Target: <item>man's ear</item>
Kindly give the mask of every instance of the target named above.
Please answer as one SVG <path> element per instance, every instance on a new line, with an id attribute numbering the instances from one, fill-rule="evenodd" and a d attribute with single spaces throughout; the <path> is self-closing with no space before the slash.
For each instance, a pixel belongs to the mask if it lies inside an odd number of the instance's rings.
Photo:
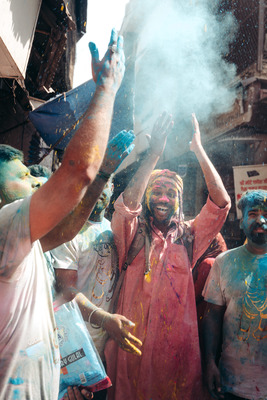
<path id="1" fill-rule="evenodd" d="M 243 229 L 243 216 L 240 220 L 240 224 L 239 222 L 240 229 L 244 230 Z"/>

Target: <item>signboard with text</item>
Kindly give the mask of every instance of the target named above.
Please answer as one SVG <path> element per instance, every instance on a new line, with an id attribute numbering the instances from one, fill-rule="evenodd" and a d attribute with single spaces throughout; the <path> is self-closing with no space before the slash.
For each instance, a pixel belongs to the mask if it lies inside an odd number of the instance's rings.
<path id="1" fill-rule="evenodd" d="M 235 198 L 236 205 L 240 199 L 243 193 L 249 190 L 256 190 L 258 189 L 267 190 L 267 165 L 248 165 L 246 166 L 234 166 L 233 169 L 234 178 Z M 236 207 L 237 213 L 237 218 L 240 219 L 242 215 L 240 210 Z"/>

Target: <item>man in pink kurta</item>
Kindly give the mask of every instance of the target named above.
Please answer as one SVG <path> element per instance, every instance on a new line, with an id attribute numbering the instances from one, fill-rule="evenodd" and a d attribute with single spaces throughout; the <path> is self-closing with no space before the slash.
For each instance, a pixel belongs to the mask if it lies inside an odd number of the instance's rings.
<path id="1" fill-rule="evenodd" d="M 150 271 L 145 274 L 145 246 L 128 267 L 120 293 L 117 311 L 136 323 L 132 333 L 143 342 L 141 357 L 126 353 L 119 348 L 115 342 L 109 342 L 106 348 L 106 356 L 108 372 L 113 384 L 108 398 L 118 400 L 198 400 L 203 399 L 200 355 L 196 311 L 194 288 L 189 258 L 182 240 L 176 240 L 181 229 L 181 220 L 173 215 L 167 222 L 160 219 L 169 209 L 172 200 L 171 185 L 175 186 L 175 180 L 180 179 L 175 173 L 165 170 L 155 174 L 157 189 L 153 189 L 153 181 L 151 184 L 151 197 L 161 196 L 157 205 L 149 218 L 151 236 L 150 255 Z M 129 249 L 138 228 L 138 218 L 143 208 L 136 201 L 129 202 L 130 193 L 139 200 L 142 189 L 138 192 L 142 179 L 147 183 L 145 173 L 150 176 L 151 171 L 148 167 L 153 168 L 159 155 L 154 142 L 150 155 L 141 166 L 134 179 L 115 203 L 115 211 L 112 221 L 112 228 L 119 255 L 120 268 L 122 269 Z M 192 266 L 196 262 L 222 227 L 230 207 L 230 201 L 220 180 L 218 193 L 212 195 L 213 201 L 209 198 L 198 216 L 189 223 L 194 239 Z M 157 137 L 157 146 L 166 139 L 166 127 L 162 121 L 157 129 L 158 137 L 163 131 L 164 139 Z M 158 195 L 157 191 L 161 190 L 158 176 L 165 176 L 162 182 L 165 192 Z M 216 171 L 212 169 L 212 179 L 220 179 Z M 202 165 L 199 155 L 201 168 L 206 167 L 206 158 Z M 180 212 L 183 205 L 179 204 Z M 168 229 L 163 229 L 164 223 Z M 219 190 L 220 194 L 217 200 Z"/>

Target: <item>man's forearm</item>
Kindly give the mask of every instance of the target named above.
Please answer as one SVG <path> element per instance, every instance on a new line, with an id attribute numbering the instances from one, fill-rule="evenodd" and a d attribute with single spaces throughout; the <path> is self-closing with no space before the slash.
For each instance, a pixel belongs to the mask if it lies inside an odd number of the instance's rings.
<path id="1" fill-rule="evenodd" d="M 223 318 L 225 310 L 225 307 L 212 304 L 208 303 L 205 315 L 203 321 L 203 326 L 204 348 L 204 356 L 206 365 L 212 362 L 216 363 L 215 362 L 218 354 L 218 350 L 220 346 L 222 338 L 222 334 Z"/>
<path id="2" fill-rule="evenodd" d="M 87 112 L 78 130 L 72 139 L 66 150 L 62 164 L 62 167 L 69 168 L 71 171 L 77 169 L 79 171 L 84 171 L 90 182 L 93 181 L 98 171 L 103 159 L 109 135 L 113 110 L 113 106 L 116 93 L 111 89 L 107 90 L 97 87 Z"/>
<path id="3" fill-rule="evenodd" d="M 198 160 L 204 175 L 206 184 L 209 192 L 209 194 L 212 200 L 218 207 L 222 208 L 226 206 L 230 202 L 230 198 L 225 188 L 221 178 L 206 153 L 203 147 L 201 146 L 196 150 L 194 151 L 196 156 Z"/>
<path id="4" fill-rule="evenodd" d="M 139 205 L 142 199 L 144 193 L 151 174 L 157 163 L 159 159 L 159 155 L 151 153 L 146 156 L 141 165 L 134 176 L 129 183 L 123 194 L 124 204 L 132 210 L 136 209 Z"/>
<path id="5" fill-rule="evenodd" d="M 85 223 L 88 219 L 93 209 L 95 204 L 104 188 L 107 182 L 97 175 L 93 183 L 87 190 L 83 198 L 76 208 L 61 221 L 55 228 L 42 238 L 40 240 L 42 246 L 43 252 L 54 249 L 62 244 L 71 240 L 77 235 Z"/>

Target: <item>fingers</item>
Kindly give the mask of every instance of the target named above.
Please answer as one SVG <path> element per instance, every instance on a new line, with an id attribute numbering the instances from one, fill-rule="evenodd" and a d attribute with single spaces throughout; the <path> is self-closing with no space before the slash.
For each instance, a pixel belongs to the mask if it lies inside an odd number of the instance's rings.
<path id="1" fill-rule="evenodd" d="M 125 342 L 125 346 L 123 348 L 124 350 L 136 355 L 141 356 L 142 354 L 142 353 L 135 345 L 131 343 L 129 339 L 125 338 L 124 340 Z"/>
<path id="2" fill-rule="evenodd" d="M 108 147 L 117 152 L 122 153 L 125 151 L 129 150 L 129 147 L 135 138 L 135 136 L 132 131 L 128 131 L 124 130 L 120 132 L 114 137 L 114 138 L 109 141 Z M 131 152 L 133 148 L 131 148 L 125 155 L 125 157 Z"/>
<path id="3" fill-rule="evenodd" d="M 130 341 L 132 342 L 138 345 L 138 346 L 142 346 L 144 344 L 140 341 L 142 340 L 140 340 L 129 332 L 128 333 L 128 339 L 132 340 Z"/>
<path id="4" fill-rule="evenodd" d="M 135 138 L 135 136 L 132 131 L 128 131 L 130 132 L 126 132 L 126 134 L 124 136 L 124 146 L 125 150 L 127 150 L 134 140 Z M 132 151 L 131 149 L 130 153 Z"/>
<path id="5" fill-rule="evenodd" d="M 121 154 L 120 158 L 122 162 L 130 153 L 131 153 L 135 146 L 136 145 L 132 144 Z"/>
<path id="6" fill-rule="evenodd" d="M 125 329 L 123 328 L 122 332 L 122 336 L 119 342 L 119 345 L 123 350 L 139 356 L 142 354 L 140 350 L 134 345 L 140 346 L 140 348 L 143 344 L 140 340 Z M 125 318 L 124 317 L 121 321 L 123 327 L 126 326 L 133 327 L 135 324 L 131 321 Z"/>
<path id="7" fill-rule="evenodd" d="M 173 127 L 174 121 L 173 123 L 172 116 L 173 115 L 168 115 L 168 116 L 165 120 L 164 124 L 162 128 L 162 131 L 165 132 L 165 136 L 167 136 L 170 132 Z"/>
<path id="8" fill-rule="evenodd" d="M 97 68 L 99 61 L 99 53 L 97 48 L 95 44 L 96 43 L 90 42 L 89 44 L 89 48 L 91 55 L 92 61 L 92 72 L 94 81 L 96 82 L 96 76 Z"/>
<path id="9" fill-rule="evenodd" d="M 215 371 L 209 376 L 207 381 L 208 385 L 209 391 L 213 398 L 218 399 L 224 399 L 224 396 L 222 392 L 220 380 L 220 374 Z"/>
<path id="10" fill-rule="evenodd" d="M 195 133 L 197 131 L 199 131 L 199 124 L 197 119 L 195 113 L 192 113 L 192 122 Z"/>
<path id="11" fill-rule="evenodd" d="M 122 50 L 123 48 L 124 43 L 123 36 L 119 35 L 118 38 L 117 42 L 117 46 L 118 50 Z"/>
<path id="12" fill-rule="evenodd" d="M 151 135 L 147 134 L 145 136 L 149 144 L 150 144 L 151 140 Z"/>
<path id="13" fill-rule="evenodd" d="M 117 31 L 113 28 L 111 32 L 110 42 L 109 43 L 108 48 L 110 52 L 110 55 L 115 54 L 119 54 L 120 57 L 122 62 L 124 63 L 125 59 L 123 48 L 124 41 L 122 36 L 120 35 L 119 37 Z"/>
<path id="14" fill-rule="evenodd" d="M 120 342 L 118 342 L 119 347 L 123 350 L 127 352 L 131 353 L 135 355 L 140 356 L 142 355 L 142 352 L 132 343 L 131 342 L 128 338 L 124 337 Z M 141 341 L 140 343 L 142 343 Z"/>
<path id="15" fill-rule="evenodd" d="M 92 59 L 92 63 L 96 63 L 95 64 L 99 62 L 99 54 L 98 49 L 95 44 L 96 43 L 90 42 L 89 43 L 89 48 L 91 55 Z"/>
<path id="16" fill-rule="evenodd" d="M 172 115 L 167 113 L 168 112 L 163 112 L 157 119 L 155 123 L 153 128 L 153 132 L 156 131 L 157 131 L 158 135 L 160 133 L 165 135 L 166 136 L 168 135 L 170 131 L 173 126 Z"/>
<path id="17" fill-rule="evenodd" d="M 220 379 L 220 375 L 218 374 L 216 374 L 215 378 L 214 376 L 215 390 L 216 394 L 218 399 L 223 399 L 224 397 L 223 393 L 222 392 L 221 384 Z"/>
<path id="18" fill-rule="evenodd" d="M 94 397 L 92 392 L 91 392 L 86 389 L 82 389 L 81 387 L 81 394 L 85 397 L 83 398 L 89 399 L 93 399 L 93 397 Z"/>
<path id="19" fill-rule="evenodd" d="M 81 394 L 79 389 L 75 386 L 73 387 L 68 387 L 67 392 L 64 396 L 64 399 L 75 400 L 83 400 L 83 398 L 82 394 Z"/>
<path id="20" fill-rule="evenodd" d="M 117 45 L 118 35 L 117 31 L 114 27 L 111 32 L 110 41 L 108 46 L 110 46 Z"/>

